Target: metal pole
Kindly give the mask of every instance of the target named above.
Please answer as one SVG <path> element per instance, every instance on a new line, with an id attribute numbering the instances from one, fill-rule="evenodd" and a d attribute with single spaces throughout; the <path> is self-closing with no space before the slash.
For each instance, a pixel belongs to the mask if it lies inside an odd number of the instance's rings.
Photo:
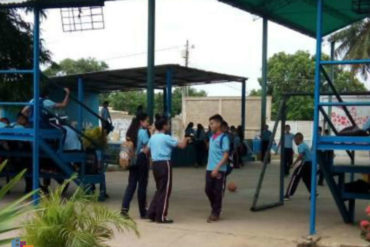
<path id="1" fill-rule="evenodd" d="M 242 83 L 242 87 L 241 104 L 241 124 L 243 132 L 243 136 L 244 136 L 246 124 L 245 116 L 246 106 L 246 83 L 245 79 Z"/>
<path id="2" fill-rule="evenodd" d="M 154 113 L 154 88 L 155 78 L 154 80 L 155 74 L 155 0 L 148 0 L 149 3 L 148 8 L 148 50 L 147 73 L 147 111 L 150 118 L 151 122 L 153 121 Z"/>
<path id="3" fill-rule="evenodd" d="M 84 102 L 84 89 L 83 80 L 82 78 L 78 78 L 78 99 L 80 102 Z M 81 104 L 79 104 L 78 107 L 78 130 L 81 131 L 82 131 L 83 127 L 83 108 Z"/>
<path id="4" fill-rule="evenodd" d="M 330 52 L 330 59 L 332 62 L 335 58 L 335 41 L 332 41 L 330 44 L 331 51 Z M 334 84 L 335 76 L 335 66 L 331 66 L 330 69 L 330 78 L 333 84 Z M 329 106 L 328 109 L 328 115 L 331 120 L 332 110 L 332 106 Z M 332 95 L 329 95 L 328 101 L 331 102 L 332 102 Z M 332 91 L 329 86 L 328 90 L 329 90 L 330 93 Z M 329 128 L 329 134 L 331 134 L 331 128 Z"/>
<path id="5" fill-rule="evenodd" d="M 316 234 L 316 190 L 317 186 L 316 182 L 317 164 L 317 151 L 318 137 L 319 115 L 320 91 L 320 66 L 321 60 L 322 38 L 322 23 L 323 25 L 322 10 L 323 0 L 317 0 L 317 11 L 316 46 L 316 50 L 315 73 L 315 77 L 314 100 L 314 115 L 313 138 L 312 148 L 313 152 L 312 158 L 311 181 L 311 195 L 310 218 L 310 234 L 312 235 Z"/>
<path id="6" fill-rule="evenodd" d="M 166 93 L 167 99 L 167 114 L 166 114 L 171 124 L 172 108 L 172 94 L 173 72 L 172 68 L 168 68 L 166 74 L 166 79 L 167 95 Z M 170 134 L 172 134 L 172 125 L 170 129 Z"/>
<path id="7" fill-rule="evenodd" d="M 167 104 L 167 110 L 166 114 L 168 118 L 171 118 L 172 112 L 172 88 L 173 72 L 172 68 L 168 68 L 166 74 L 166 84 L 167 92 L 166 97 L 167 95 L 166 102 L 167 100 L 166 106 Z"/>
<path id="8" fill-rule="evenodd" d="M 287 114 L 286 107 L 287 97 L 284 97 L 283 99 L 281 121 L 281 132 L 280 145 L 281 149 L 280 162 L 280 202 L 283 203 L 284 201 L 284 178 L 288 171 L 286 171 L 285 162 L 286 164 L 285 147 L 286 143 L 285 142 L 285 134 L 286 116 L 286 112 Z"/>
<path id="9" fill-rule="evenodd" d="M 33 86 L 34 94 L 33 99 L 34 97 L 33 113 L 34 117 L 33 136 L 33 168 L 32 172 L 33 182 L 33 190 L 39 189 L 39 135 L 40 129 L 39 131 L 40 117 L 40 99 L 39 101 L 40 94 L 40 90 L 39 86 L 40 80 L 40 67 L 39 63 L 40 47 L 40 11 L 36 6 L 34 9 L 34 19 L 33 42 Z M 37 192 L 33 197 L 34 203 L 38 205 L 39 199 L 39 195 Z"/>
<path id="10" fill-rule="evenodd" d="M 167 114 L 167 108 L 168 110 L 167 101 L 167 88 L 164 88 L 163 91 L 163 113 L 166 114 Z"/>
<path id="11" fill-rule="evenodd" d="M 267 83 L 267 59 L 268 39 L 268 22 L 267 18 L 263 18 L 263 35 L 262 56 L 262 86 L 261 107 L 261 136 L 264 127 L 266 123 L 266 113 Z"/>

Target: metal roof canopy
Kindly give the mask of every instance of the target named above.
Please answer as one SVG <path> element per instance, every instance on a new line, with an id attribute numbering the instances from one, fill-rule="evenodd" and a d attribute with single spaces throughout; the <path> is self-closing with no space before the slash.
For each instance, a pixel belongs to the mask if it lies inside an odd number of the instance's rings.
<path id="1" fill-rule="evenodd" d="M 0 9 L 3 8 L 22 8 L 26 7 L 27 8 L 36 7 L 40 9 L 55 8 L 79 7 L 98 6 L 103 6 L 105 1 L 106 0 L 0 0 Z"/>
<path id="2" fill-rule="evenodd" d="M 55 77 L 50 77 L 49 79 L 52 83 L 56 83 L 61 86 L 77 89 L 78 83 L 78 79 L 82 79 L 84 84 L 84 90 L 89 91 L 103 93 L 114 91 L 120 91 L 139 90 L 146 89 L 147 85 L 147 67 L 137 67 L 139 68 L 134 68 L 104 71 Z M 165 65 L 159 65 L 155 67 L 155 89 L 166 89 L 166 75 L 168 70 L 172 69 L 172 86 L 182 86 L 197 85 L 230 82 L 244 82 L 248 78 L 218 73 L 192 68 L 182 66 L 174 64 L 169 64 Z"/>
<path id="3" fill-rule="evenodd" d="M 270 1 L 262 0 L 218 0 L 220 1 L 251 13 L 268 19 L 282 25 L 312 37 L 316 37 L 316 28 L 317 6 L 316 1 L 310 0 L 274 0 Z M 322 34 L 325 36 L 344 27 L 369 16 L 369 14 L 360 14 L 353 10 L 352 0 L 332 0 L 323 2 L 323 27 Z"/>

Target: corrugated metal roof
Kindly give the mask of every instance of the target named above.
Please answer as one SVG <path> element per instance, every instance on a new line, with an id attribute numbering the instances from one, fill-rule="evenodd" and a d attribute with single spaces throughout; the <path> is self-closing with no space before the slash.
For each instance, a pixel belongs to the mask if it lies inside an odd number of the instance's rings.
<path id="1" fill-rule="evenodd" d="M 316 29 L 317 1 L 313 0 L 241 0 L 218 0 L 220 1 L 246 11 L 269 19 L 282 25 L 308 35 L 314 37 L 316 34 Z M 356 4 L 355 6 L 356 1 L 346 0 L 331 0 L 329 1 L 323 1 L 323 35 L 327 35 L 344 27 L 369 16 L 368 11 L 366 14 L 366 3 L 370 0 L 362 0 L 363 4 L 362 12 Z"/>
<path id="2" fill-rule="evenodd" d="M 88 91 L 98 92 L 102 93 L 114 91 L 124 91 L 146 89 L 147 85 L 147 67 L 123 69 L 88 73 L 49 78 L 50 81 L 59 85 L 71 88 L 72 89 L 77 89 L 78 78 L 81 78 L 84 82 L 84 88 Z M 172 69 L 173 73 L 173 86 L 184 86 L 232 82 L 241 82 L 247 80 L 247 78 L 208 71 L 172 64 L 167 65 L 157 65 L 155 68 L 155 88 L 162 89 L 166 87 L 166 76 L 168 69 Z"/>
<path id="3" fill-rule="evenodd" d="M 28 7 L 32 7 L 37 5 L 40 8 L 54 8 L 75 7 L 96 6 L 103 6 L 105 1 L 106 0 L 0 0 L 0 8 L 7 8 Z"/>

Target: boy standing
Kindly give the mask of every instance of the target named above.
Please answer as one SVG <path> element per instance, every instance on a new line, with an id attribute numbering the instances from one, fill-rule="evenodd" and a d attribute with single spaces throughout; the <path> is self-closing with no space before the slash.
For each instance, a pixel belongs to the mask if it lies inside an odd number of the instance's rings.
<path id="1" fill-rule="evenodd" d="M 284 152 L 285 158 L 284 162 L 285 174 L 287 177 L 289 174 L 289 172 L 293 162 L 293 156 L 294 152 L 293 149 L 293 145 L 294 135 L 291 133 L 290 132 L 291 128 L 290 125 L 285 125 L 284 145 Z"/>
<path id="2" fill-rule="evenodd" d="M 265 125 L 262 131 L 261 136 L 261 160 L 263 163 L 266 155 L 268 156 L 267 163 L 270 163 L 271 161 L 270 149 L 269 151 L 268 149 L 268 147 L 272 134 L 273 133 L 269 130 L 269 126 L 267 125 Z"/>
<path id="3" fill-rule="evenodd" d="M 221 127 L 223 119 L 219 114 L 213 116 L 209 119 L 210 123 L 210 127 L 213 134 L 210 139 L 209 144 L 209 155 L 207 168 L 206 175 L 206 186 L 205 191 L 209 199 L 212 211 L 210 215 L 207 220 L 208 223 L 214 222 L 219 220 L 220 215 L 222 207 L 222 199 L 224 190 L 226 175 L 227 167 L 227 163 L 229 156 L 230 143 L 229 138 L 222 138 L 223 134 Z M 221 138 L 223 140 L 221 143 Z"/>
<path id="4" fill-rule="evenodd" d="M 294 171 L 288 186 L 287 191 L 285 196 L 285 200 L 289 200 L 291 196 L 293 196 L 297 188 L 301 178 L 302 178 L 305 185 L 309 193 L 311 192 L 311 170 L 312 162 L 311 151 L 307 144 L 304 141 L 304 137 L 302 133 L 297 133 L 294 137 L 295 144 L 298 146 L 298 156 L 293 164 L 294 168 Z"/>

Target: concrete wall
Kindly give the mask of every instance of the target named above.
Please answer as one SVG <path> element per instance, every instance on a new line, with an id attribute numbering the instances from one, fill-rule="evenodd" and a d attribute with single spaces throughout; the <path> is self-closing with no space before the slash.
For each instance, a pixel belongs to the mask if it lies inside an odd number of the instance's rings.
<path id="1" fill-rule="evenodd" d="M 182 108 L 182 120 L 184 127 L 188 122 L 193 122 L 196 124 L 200 123 L 207 128 L 209 117 L 217 113 L 222 115 L 229 124 L 237 126 L 241 124 L 241 97 L 204 97 L 196 98 L 190 97 L 183 99 Z M 246 128 L 245 133 L 247 139 L 251 139 L 260 131 L 261 115 L 261 97 L 246 97 Z M 267 97 L 267 123 L 271 118 L 271 97 Z"/>

